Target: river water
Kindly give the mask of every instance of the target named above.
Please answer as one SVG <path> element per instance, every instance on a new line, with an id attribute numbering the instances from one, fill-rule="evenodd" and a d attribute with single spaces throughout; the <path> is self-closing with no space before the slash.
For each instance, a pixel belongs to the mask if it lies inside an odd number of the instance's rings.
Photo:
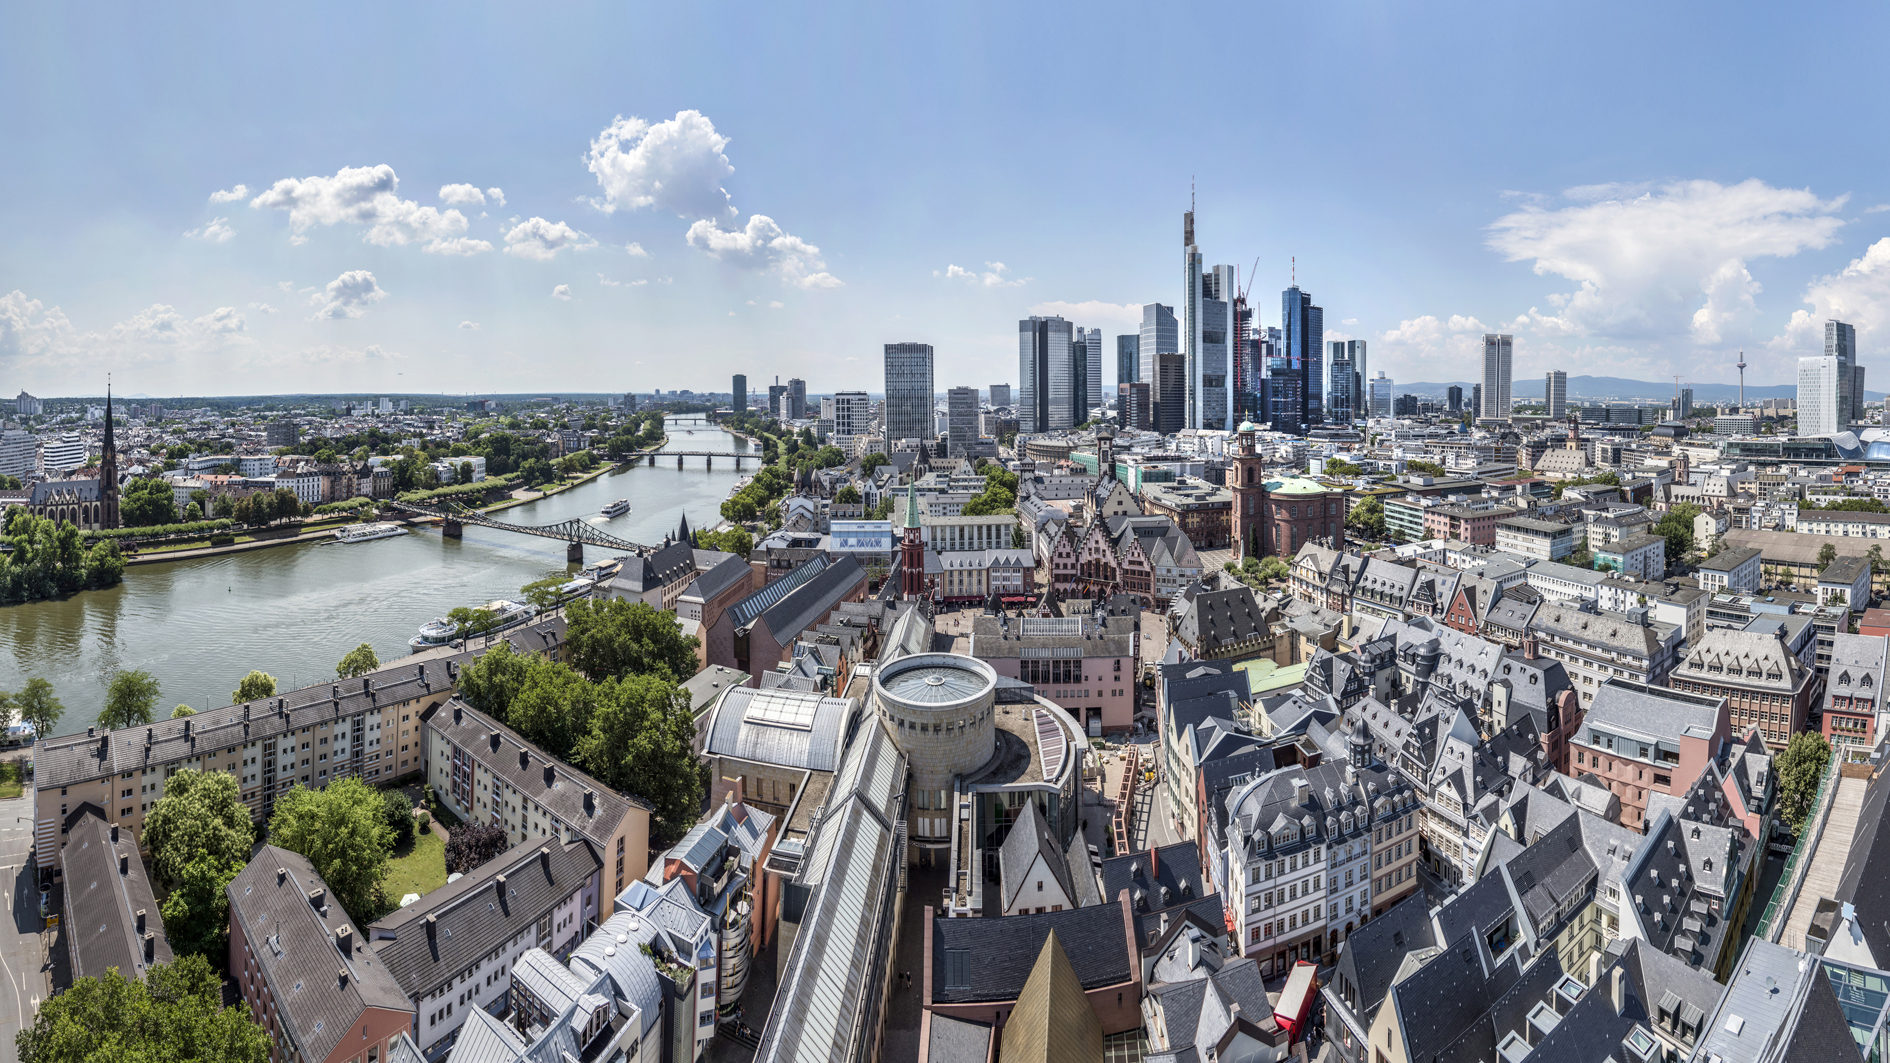
<path id="1" fill-rule="evenodd" d="M 161 715 L 181 701 L 200 709 L 226 704 L 238 681 L 253 668 L 268 672 L 283 690 L 334 678 L 334 662 L 362 641 L 370 642 L 384 662 L 404 655 L 417 626 L 454 608 L 513 596 L 524 583 L 577 570 L 565 562 L 566 542 L 467 525 L 462 540 L 445 539 L 436 528 L 417 528 L 404 536 L 348 545 L 322 541 L 214 557 L 128 567 L 122 585 L 59 599 L 0 608 L 0 689 L 16 691 L 32 676 L 50 680 L 67 709 L 59 732 L 79 731 L 97 715 L 113 670 L 138 667 L 152 673 L 162 687 Z M 686 515 L 693 529 L 719 522 L 719 506 L 740 476 L 754 473 L 752 461 L 738 474 L 728 458 L 706 472 L 701 458 L 686 459 L 683 471 L 661 457 L 656 465 L 616 470 L 549 498 L 503 510 L 496 517 L 520 525 L 547 525 L 580 516 L 621 539 L 656 543 Z M 670 450 L 749 451 L 746 442 L 711 426 L 671 425 Z M 619 497 L 630 500 L 632 511 L 610 521 L 599 515 L 603 506 Z M 606 549 L 586 547 L 586 562 L 612 556 Z"/>

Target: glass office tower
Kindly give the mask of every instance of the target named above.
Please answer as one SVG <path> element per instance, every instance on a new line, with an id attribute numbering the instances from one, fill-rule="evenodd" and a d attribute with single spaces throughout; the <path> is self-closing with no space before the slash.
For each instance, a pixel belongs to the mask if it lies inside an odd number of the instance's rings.
<path id="1" fill-rule="evenodd" d="M 885 406 L 885 436 L 890 447 L 896 439 L 930 439 L 934 437 L 934 349 L 929 343 L 886 343 L 884 350 Z"/>

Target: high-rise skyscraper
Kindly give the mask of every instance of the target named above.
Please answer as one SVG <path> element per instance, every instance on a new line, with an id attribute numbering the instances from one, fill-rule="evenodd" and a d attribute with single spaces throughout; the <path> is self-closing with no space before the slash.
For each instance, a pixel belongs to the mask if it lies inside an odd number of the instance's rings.
<path id="1" fill-rule="evenodd" d="M 787 392 L 787 386 L 781 384 L 777 375 L 775 383 L 768 387 L 768 415 L 776 418 L 785 419 L 786 415 L 782 400 Z"/>
<path id="2" fill-rule="evenodd" d="M 990 399 L 990 405 L 994 407 L 1009 407 L 1012 403 L 1012 387 L 1008 384 L 994 384 L 989 387 Z"/>
<path id="3" fill-rule="evenodd" d="M 1229 265 L 1218 265 L 1202 277 L 1202 292 L 1199 300 L 1200 324 L 1197 371 L 1198 377 L 1199 427 L 1224 430 L 1234 428 L 1234 393 L 1232 388 L 1233 356 L 1240 333 L 1233 316 L 1233 306 L 1236 288 L 1235 269 Z"/>
<path id="4" fill-rule="evenodd" d="M 1346 352 L 1344 341 L 1330 341 L 1328 368 L 1330 378 L 1326 399 L 1329 420 L 1335 424 L 1348 423 L 1357 417 L 1358 401 L 1354 385 L 1354 367 Z"/>
<path id="5" fill-rule="evenodd" d="M 969 445 L 979 437 L 979 396 L 976 387 L 956 387 L 947 391 L 947 433 L 949 445 L 949 457 L 967 457 Z"/>
<path id="6" fill-rule="evenodd" d="M 1179 324 L 1173 308 L 1156 302 L 1143 306 L 1143 317 L 1137 348 L 1139 365 L 1137 379 L 1151 383 L 1155 381 L 1155 355 L 1162 353 L 1179 353 Z"/>
<path id="7" fill-rule="evenodd" d="M 1463 405 L 1463 388 L 1454 385 L 1447 388 L 1447 408 L 1450 413 L 1460 413 Z"/>
<path id="8" fill-rule="evenodd" d="M 1545 380 L 1545 403 L 1547 416 L 1553 420 L 1561 420 L 1566 414 L 1566 389 L 1567 375 L 1565 371 L 1548 371 Z"/>
<path id="9" fill-rule="evenodd" d="M 1825 436 L 1844 431 L 1848 422 L 1844 405 L 1848 399 L 1846 384 L 1850 367 L 1838 356 L 1812 356 L 1798 359 L 1797 414 L 1797 434 L 1801 436 Z"/>
<path id="10" fill-rule="evenodd" d="M 1033 317 L 1019 321 L 1019 393 L 1017 411 L 1020 432 L 1051 432 L 1070 428 L 1087 420 L 1087 345 L 1078 346 L 1071 323 L 1060 317 Z"/>
<path id="11" fill-rule="evenodd" d="M 1475 384 L 1472 389 L 1470 407 L 1470 411 L 1473 418 L 1481 408 L 1482 402 L 1483 386 L 1480 384 Z"/>
<path id="12" fill-rule="evenodd" d="M 1122 427 L 1146 430 L 1153 428 L 1153 416 L 1151 392 L 1151 386 L 1148 382 L 1128 381 L 1118 384 L 1118 418 Z"/>
<path id="13" fill-rule="evenodd" d="M 1840 374 L 1840 411 L 1847 421 L 1862 421 L 1864 413 L 1864 369 L 1857 361 L 1855 329 L 1849 324 L 1831 318 L 1825 322 L 1824 356 L 1837 358 L 1842 366 Z"/>
<path id="14" fill-rule="evenodd" d="M 870 432 L 871 416 L 871 400 L 865 391 L 844 391 L 835 393 L 832 401 L 834 409 L 834 426 L 833 431 L 835 444 L 844 452 L 850 452 L 855 438 Z"/>
<path id="15" fill-rule="evenodd" d="M 1154 430 L 1162 434 L 1172 434 L 1186 427 L 1187 391 L 1186 386 L 1187 373 L 1185 354 L 1164 352 L 1155 356 L 1151 393 L 1153 410 Z"/>
<path id="16" fill-rule="evenodd" d="M 1117 384 L 1135 382 L 1141 379 L 1139 349 L 1140 339 L 1139 335 L 1118 335 L 1116 339 L 1117 359 Z"/>
<path id="17" fill-rule="evenodd" d="M 1084 329 L 1079 327 L 1073 330 L 1073 342 L 1081 349 L 1080 353 L 1083 363 L 1084 393 L 1085 411 L 1078 423 L 1089 420 L 1089 410 L 1102 406 L 1103 387 L 1101 382 L 1103 365 L 1102 349 L 1104 338 L 1102 329 Z"/>
<path id="18" fill-rule="evenodd" d="M 1292 364 L 1280 328 L 1266 327 L 1260 339 L 1263 375 L 1260 381 L 1260 419 L 1276 431 L 1298 434 L 1304 431 L 1303 375 Z"/>
<path id="19" fill-rule="evenodd" d="M 1370 383 L 1368 399 L 1372 418 L 1390 418 L 1393 414 L 1393 381 L 1381 370 Z"/>
<path id="20" fill-rule="evenodd" d="M 1180 321 L 1182 352 L 1185 360 L 1187 380 L 1185 427 L 1200 428 L 1200 391 L 1202 327 L 1203 259 L 1195 240 L 1193 209 L 1184 214 L 1184 274 Z"/>
<path id="21" fill-rule="evenodd" d="M 934 376 L 934 350 L 931 344 L 908 342 L 886 344 L 884 348 L 885 408 L 885 434 L 889 448 L 895 440 L 933 438 Z"/>
<path id="22" fill-rule="evenodd" d="M 1309 428 L 1324 423 L 1325 413 L 1323 394 L 1325 380 L 1323 326 L 1323 308 L 1313 305 L 1311 296 L 1294 285 L 1283 291 L 1281 332 L 1284 346 L 1283 357 L 1288 371 L 1300 380 L 1300 423 Z"/>
<path id="23" fill-rule="evenodd" d="M 799 378 L 789 378 L 785 399 L 788 411 L 787 417 L 794 419 L 805 419 L 808 415 L 806 399 L 806 386 L 805 381 Z"/>
<path id="24" fill-rule="evenodd" d="M 745 374 L 734 374 L 732 378 L 732 396 L 731 407 L 737 414 L 745 411 L 747 407 L 747 379 Z"/>
<path id="25" fill-rule="evenodd" d="M 1485 334 L 1484 339 L 1482 389 L 1478 413 L 1480 419 L 1506 420 L 1510 416 L 1511 398 L 1512 351 L 1513 336 L 1506 334 Z"/>

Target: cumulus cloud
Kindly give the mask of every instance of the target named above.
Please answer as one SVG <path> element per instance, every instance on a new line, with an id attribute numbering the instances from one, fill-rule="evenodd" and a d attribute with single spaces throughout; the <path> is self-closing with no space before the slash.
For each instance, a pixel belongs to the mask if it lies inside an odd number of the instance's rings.
<path id="1" fill-rule="evenodd" d="M 79 330 L 61 310 L 16 290 L 0 296 L 0 363 L 16 370 L 31 365 L 58 372 L 68 371 L 77 360 L 121 357 L 141 361 L 162 361 L 251 342 L 243 315 L 233 307 L 221 307 L 193 318 L 169 305 L 155 304 L 101 332 Z"/>
<path id="2" fill-rule="evenodd" d="M 949 279 L 962 279 L 972 284 L 989 288 L 994 287 L 1018 287 L 1027 284 L 1033 277 L 1015 278 L 1006 276 L 1007 268 L 1002 262 L 987 262 L 985 271 L 968 270 L 956 265 L 948 265 L 947 270 L 941 273 L 934 271 L 934 276 L 943 276 Z"/>
<path id="3" fill-rule="evenodd" d="M 1401 321 L 1397 327 L 1377 334 L 1374 352 L 1374 358 L 1396 359 L 1404 366 L 1435 359 L 1454 366 L 1480 363 L 1483 334 L 1496 331 L 1472 315 L 1452 315 L 1443 319 L 1431 314 Z M 1325 337 L 1334 338 L 1330 330 Z"/>
<path id="4" fill-rule="evenodd" d="M 506 205 L 506 200 L 501 188 L 495 187 L 486 189 L 485 194 L 487 198 L 493 206 L 502 207 Z"/>
<path id="5" fill-rule="evenodd" d="M 764 215 L 753 214 L 742 229 L 722 230 L 713 220 L 703 219 L 692 224 L 687 234 L 688 242 L 719 260 L 747 269 L 778 272 L 784 279 L 805 289 L 840 287 L 843 283 L 825 271 L 819 248 L 782 230 L 772 219 Z"/>
<path id="6" fill-rule="evenodd" d="M 482 326 L 478 323 L 466 320 L 459 323 L 458 328 L 462 330 L 476 331 L 480 330 Z"/>
<path id="7" fill-rule="evenodd" d="M 236 231 L 228 225 L 228 217 L 217 217 L 201 228 L 187 231 L 184 235 L 189 238 L 215 243 L 224 243 L 234 238 Z"/>
<path id="8" fill-rule="evenodd" d="M 440 188 L 438 198 L 442 203 L 455 206 L 484 206 L 486 202 L 485 194 L 475 185 L 461 183 L 445 185 Z"/>
<path id="9" fill-rule="evenodd" d="M 209 202 L 216 204 L 240 201 L 248 197 L 249 193 L 248 187 L 243 184 L 237 184 L 230 190 L 213 192 L 209 197 Z"/>
<path id="10" fill-rule="evenodd" d="M 1750 330 L 1760 287 L 1746 267 L 1754 258 L 1787 256 L 1831 245 L 1845 221 L 1835 215 L 1847 198 L 1821 199 L 1808 190 L 1773 187 L 1755 178 L 1731 186 L 1698 179 L 1656 187 L 1626 184 L 1589 185 L 1567 190 L 1557 210 L 1533 203 L 1498 219 L 1490 226 L 1489 245 L 1511 261 L 1532 260 L 1537 275 L 1557 275 L 1575 283 L 1575 289 L 1550 295 L 1553 312 L 1530 311 L 1533 326 L 1541 335 L 1720 344 Z"/>
<path id="11" fill-rule="evenodd" d="M 326 285 L 324 289 L 311 297 L 311 302 L 320 306 L 312 320 L 358 318 L 365 314 L 367 307 L 384 299 L 388 295 L 371 272 L 363 270 L 346 271 Z"/>
<path id="12" fill-rule="evenodd" d="M 569 301 L 573 299 L 572 291 L 569 284 L 560 284 L 555 286 L 551 294 L 552 298 L 563 301 Z"/>
<path id="13" fill-rule="evenodd" d="M 1822 352 L 1824 320 L 1835 318 L 1851 324 L 1858 330 L 1860 348 L 1874 349 L 1873 339 L 1880 339 L 1890 327 L 1890 238 L 1879 239 L 1839 272 L 1816 279 L 1809 284 L 1803 298 L 1813 309 L 1794 311 L 1784 332 L 1770 341 L 1767 348 L 1782 354 L 1813 354 Z"/>
<path id="14" fill-rule="evenodd" d="M 250 302 L 248 305 L 249 308 L 265 314 L 274 314 L 279 312 L 278 309 L 268 304 L 259 302 Z"/>
<path id="15" fill-rule="evenodd" d="M 391 166 L 384 164 L 371 167 L 344 167 L 331 177 L 284 178 L 250 201 L 251 208 L 287 210 L 294 244 L 305 242 L 307 231 L 317 226 L 356 225 L 365 227 L 364 240 L 385 247 L 420 242 L 425 252 L 452 254 L 474 254 L 491 248 L 489 242 L 463 239 L 469 223 L 458 209 L 441 210 L 398 197 L 398 178 Z"/>
<path id="16" fill-rule="evenodd" d="M 520 223 L 505 235 L 505 253 L 538 261 L 551 261 L 564 249 L 584 250 L 597 246 L 596 241 L 562 221 L 554 223 L 535 216 L 527 221 Z"/>
<path id="17" fill-rule="evenodd" d="M 696 110 L 682 110 L 671 120 L 652 123 L 637 117 L 618 117 L 592 140 L 587 162 L 605 195 L 594 204 L 605 211 L 653 206 L 693 220 L 732 217 L 737 214 L 722 183 L 734 170 L 723 151 L 730 139 L 716 132 L 712 122 Z"/>
<path id="18" fill-rule="evenodd" d="M 784 303 L 779 301 L 771 301 L 769 304 L 770 308 L 779 309 L 784 307 Z"/>
<path id="19" fill-rule="evenodd" d="M 337 345 L 318 345 L 297 350 L 257 351 L 244 358 L 244 367 L 274 369 L 297 366 L 331 366 L 335 365 L 360 366 L 389 363 L 405 359 L 406 355 L 386 350 L 378 345 L 355 348 Z"/>
<path id="20" fill-rule="evenodd" d="M 625 247 L 626 252 L 633 257 L 649 257 L 649 253 L 637 242 L 630 242 Z"/>
<path id="21" fill-rule="evenodd" d="M 1039 316 L 1061 316 L 1079 325 L 1089 327 L 1099 324 L 1113 324 L 1127 332 L 1139 330 L 1143 312 L 1141 304 L 1115 304 L 1104 301 L 1091 300 L 1082 302 L 1052 301 L 1040 303 L 1029 308 L 1029 314 Z"/>

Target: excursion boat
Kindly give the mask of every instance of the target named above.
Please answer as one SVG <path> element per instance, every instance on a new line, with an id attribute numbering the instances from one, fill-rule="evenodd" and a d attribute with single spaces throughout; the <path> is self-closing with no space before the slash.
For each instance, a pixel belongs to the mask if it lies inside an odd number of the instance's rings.
<path id="1" fill-rule="evenodd" d="M 537 612 L 532 606 L 505 600 L 496 600 L 486 604 L 483 608 L 494 615 L 496 622 L 494 626 L 479 634 L 495 634 L 530 620 Z M 458 637 L 458 627 L 454 622 L 443 616 L 422 625 L 417 635 L 408 642 L 414 652 L 449 644 Z"/>
<path id="2" fill-rule="evenodd" d="M 333 537 L 336 541 L 344 543 L 353 543 L 398 536 L 407 534 L 405 529 L 393 523 L 369 523 L 346 525 L 336 530 Z"/>
<path id="3" fill-rule="evenodd" d="M 604 506 L 601 512 L 605 518 L 614 518 L 628 513 L 631 507 L 629 501 L 623 497 Z"/>

